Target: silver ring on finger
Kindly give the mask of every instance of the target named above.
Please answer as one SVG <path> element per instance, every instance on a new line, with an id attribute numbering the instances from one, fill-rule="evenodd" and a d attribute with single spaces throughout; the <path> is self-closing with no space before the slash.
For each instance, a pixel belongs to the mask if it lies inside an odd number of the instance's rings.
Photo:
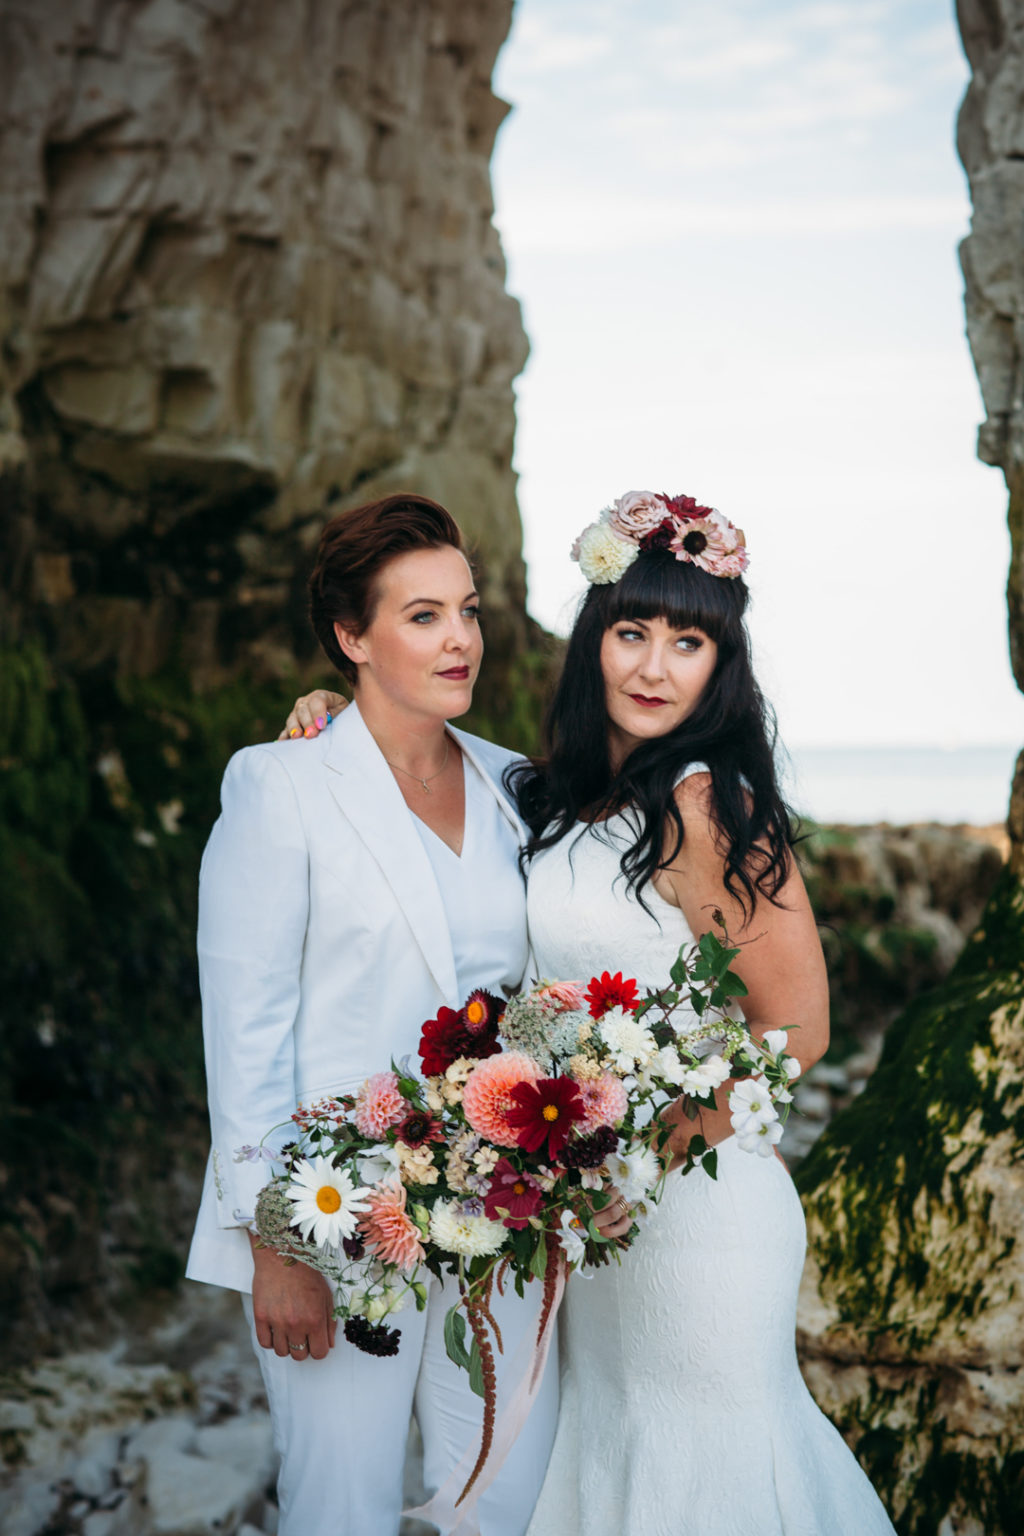
<path id="1" fill-rule="evenodd" d="M 308 1351 L 308 1341 L 301 1344 L 288 1343 L 288 1347 L 289 1351 L 297 1353 Z"/>

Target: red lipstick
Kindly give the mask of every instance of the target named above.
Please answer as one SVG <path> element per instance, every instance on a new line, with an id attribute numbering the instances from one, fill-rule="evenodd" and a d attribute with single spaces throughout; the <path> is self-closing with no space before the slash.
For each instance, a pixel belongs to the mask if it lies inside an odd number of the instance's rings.
<path id="1" fill-rule="evenodd" d="M 469 667 L 465 665 L 457 667 L 454 667 L 441 672 L 437 675 L 453 680 L 465 680 L 469 675 Z"/>
<path id="2" fill-rule="evenodd" d="M 657 696 L 646 696 L 638 694 L 630 694 L 629 697 L 636 703 L 642 706 L 653 708 L 665 705 L 669 701 Z"/>

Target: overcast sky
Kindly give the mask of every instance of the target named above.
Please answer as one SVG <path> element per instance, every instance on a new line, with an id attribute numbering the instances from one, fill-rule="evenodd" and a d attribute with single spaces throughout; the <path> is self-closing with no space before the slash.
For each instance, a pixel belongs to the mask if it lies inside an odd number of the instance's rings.
<path id="1" fill-rule="evenodd" d="M 1005 640 L 1006 496 L 1001 474 L 973 456 L 981 405 L 966 342 L 956 244 L 968 228 L 969 200 L 953 142 L 955 113 L 968 77 L 948 0 L 517 0 L 512 34 L 499 59 L 495 87 L 515 108 L 500 133 L 494 168 L 497 220 L 534 351 L 518 386 L 517 455 L 533 614 L 565 632 L 581 582 L 566 553 L 573 537 L 609 500 L 631 488 L 684 492 L 717 506 L 747 531 L 758 669 L 789 744 L 998 742 L 1024 739 L 1024 702 L 1011 682 Z"/>

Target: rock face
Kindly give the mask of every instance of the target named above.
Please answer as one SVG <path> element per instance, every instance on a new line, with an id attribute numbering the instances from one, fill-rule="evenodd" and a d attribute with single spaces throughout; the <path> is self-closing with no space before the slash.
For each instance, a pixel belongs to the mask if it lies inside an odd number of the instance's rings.
<path id="1" fill-rule="evenodd" d="M 174 658 L 205 684 L 253 663 L 272 671 L 313 654 L 302 615 L 301 575 L 325 512 L 396 489 L 418 489 L 447 503 L 480 548 L 486 599 L 500 643 L 521 646 L 526 634 L 521 536 L 510 465 L 514 426 L 512 383 L 527 354 L 517 303 L 504 292 L 504 262 L 492 219 L 489 156 L 506 108 L 490 91 L 490 71 L 511 19 L 511 0 L 7 0 L 0 10 L 0 462 L 8 511 L 2 577 L 16 632 L 42 622 L 52 659 L 78 669 L 112 661 L 123 673 L 154 672 Z"/>
<path id="2" fill-rule="evenodd" d="M 942 986 L 918 999 L 889 1029 L 879 1067 L 861 1097 L 827 1131 L 797 1175 L 807 1209 L 811 1255 L 801 1299 L 803 1362 L 812 1388 L 860 1454 L 905 1536 L 1012 1536 L 1024 1510 L 1024 868 L 1024 753 L 1018 761 L 1009 813 L 1010 860 L 963 954 Z M 987 415 L 979 435 L 979 457 L 1003 470 L 1008 485 L 1012 556 L 1008 587 L 1010 649 L 1015 678 L 1024 689 L 1024 274 L 1019 235 L 1024 214 L 1024 3 L 1020 0 L 957 0 L 958 18 L 973 77 L 960 113 L 958 142 L 975 203 L 972 232 L 962 247 L 968 330 Z"/>
<path id="3" fill-rule="evenodd" d="M 527 354 L 517 303 L 504 292 L 504 261 L 493 225 L 488 157 L 506 108 L 490 91 L 490 70 L 510 23 L 509 0 L 0 0 L 0 870 L 0 1119 L 16 1118 L 0 1178 L 0 1345 L 29 1354 L 42 1341 L 61 1348 L 64 1306 L 75 1316 L 176 1279 L 195 1198 L 194 1168 L 206 1138 L 194 952 L 196 874 L 226 760 L 237 747 L 276 735 L 289 702 L 317 665 L 303 597 L 311 546 L 327 513 L 390 491 L 415 488 L 448 504 L 474 542 L 487 614 L 487 655 L 470 726 L 528 749 L 544 662 L 528 619 L 512 469 L 513 381 Z M 38 1170 L 36 1149 L 57 1135 L 64 1152 Z"/>

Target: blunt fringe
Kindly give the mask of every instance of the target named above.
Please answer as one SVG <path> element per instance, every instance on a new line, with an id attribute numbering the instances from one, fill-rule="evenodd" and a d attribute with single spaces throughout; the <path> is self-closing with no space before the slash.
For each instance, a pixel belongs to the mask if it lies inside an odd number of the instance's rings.
<path id="1" fill-rule="evenodd" d="M 378 595 L 378 575 L 394 557 L 415 550 L 450 546 L 464 553 L 461 531 L 449 512 L 437 503 L 419 495 L 400 493 L 338 514 L 327 523 L 321 533 L 315 562 L 308 581 L 310 621 L 325 655 L 350 684 L 356 683 L 358 668 L 343 652 L 334 633 L 335 622 L 359 635 L 372 623 Z"/>
<path id="2" fill-rule="evenodd" d="M 776 721 L 754 678 L 744 616 L 749 596 L 742 578 L 716 578 L 664 550 L 642 552 L 617 583 L 592 586 L 584 599 L 568 643 L 563 670 L 545 718 L 542 759 L 514 765 L 505 776 L 531 834 L 523 854 L 524 863 L 578 829 L 580 820 L 593 823 L 628 807 L 634 814 L 637 841 L 622 855 L 620 867 L 630 890 L 645 907 L 644 891 L 658 871 L 675 861 L 686 835 L 673 792 L 684 769 L 692 763 L 705 763 L 711 774 L 713 815 L 725 853 L 725 886 L 749 915 L 762 897 L 774 902 L 790 868 L 795 825 L 778 789 L 774 759 Z M 616 773 L 612 771 L 600 650 L 605 630 L 625 618 L 644 620 L 662 618 L 674 628 L 700 627 L 718 646 L 717 666 L 696 710 L 671 732 L 637 746 Z"/>

